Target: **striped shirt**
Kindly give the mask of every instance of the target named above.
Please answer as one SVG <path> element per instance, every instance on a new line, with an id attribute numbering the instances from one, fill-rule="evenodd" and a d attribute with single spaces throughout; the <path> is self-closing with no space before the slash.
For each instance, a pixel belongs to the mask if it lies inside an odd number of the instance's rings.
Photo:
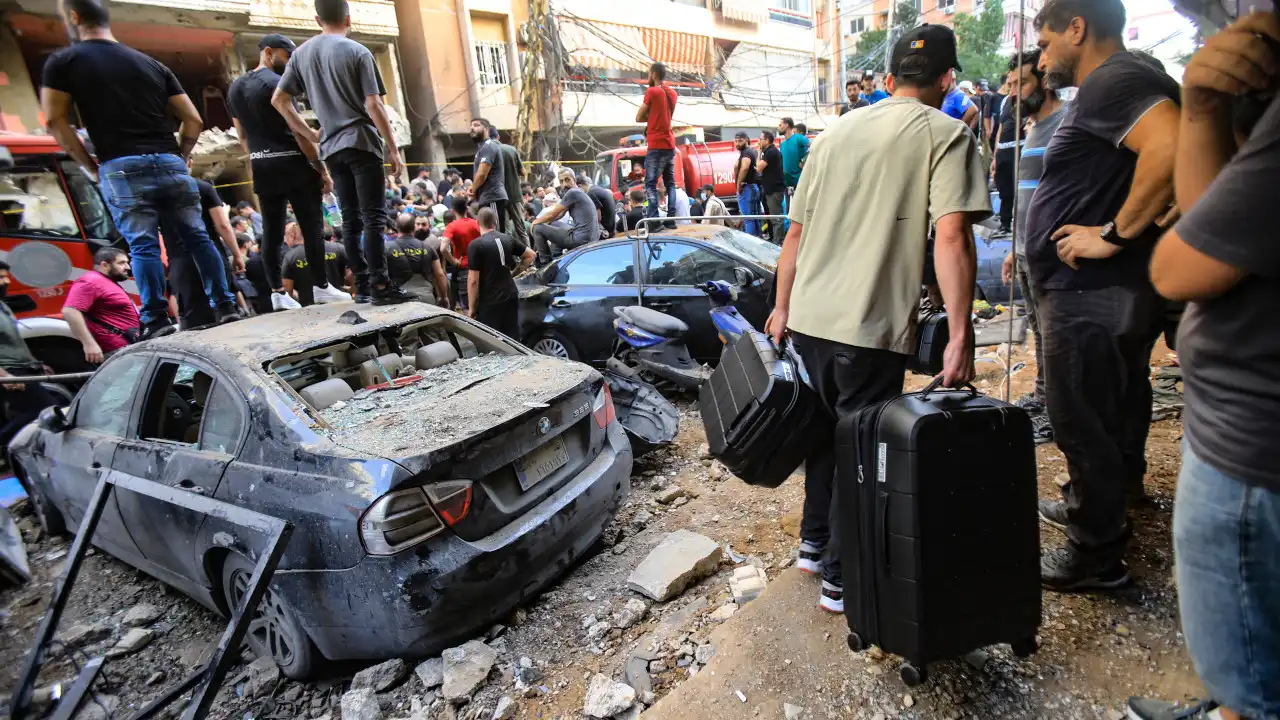
<path id="1" fill-rule="evenodd" d="M 1025 232 L 1027 212 L 1043 171 L 1043 156 L 1054 134 L 1062 122 L 1069 103 L 1063 103 L 1058 109 L 1035 124 L 1028 132 L 1019 162 L 1019 173 L 1017 189 L 1018 197 L 1016 224 L 1015 251 L 1021 257 L 1025 257 Z"/>

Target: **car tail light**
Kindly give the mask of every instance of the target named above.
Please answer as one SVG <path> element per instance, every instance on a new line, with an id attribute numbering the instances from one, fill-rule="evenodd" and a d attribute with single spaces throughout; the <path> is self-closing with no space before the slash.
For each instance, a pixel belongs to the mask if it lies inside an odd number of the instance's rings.
<path id="1" fill-rule="evenodd" d="M 429 502 L 426 494 L 421 487 L 390 492 L 377 499 L 363 515 L 360 524 L 360 536 L 367 552 L 373 555 L 390 555 L 429 539 L 443 530 L 445 526 Z"/>
<path id="2" fill-rule="evenodd" d="M 466 517 L 469 511 L 472 498 L 472 483 L 468 481 L 447 481 L 427 486 L 426 491 L 436 511 L 442 520 L 450 527 L 454 526 Z"/>
<path id="3" fill-rule="evenodd" d="M 597 395 L 592 408 L 592 415 L 598 427 L 605 429 L 615 418 L 615 410 L 609 388 L 606 382 L 602 388 L 601 392 Z"/>

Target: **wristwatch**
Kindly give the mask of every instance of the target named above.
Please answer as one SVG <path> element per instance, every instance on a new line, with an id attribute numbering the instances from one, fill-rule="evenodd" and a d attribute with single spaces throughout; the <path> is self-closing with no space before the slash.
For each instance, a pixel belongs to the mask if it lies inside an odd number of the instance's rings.
<path id="1" fill-rule="evenodd" d="M 1102 225 L 1101 232 L 1101 239 L 1111 244 L 1121 247 L 1126 247 L 1130 243 L 1130 239 L 1125 238 L 1120 235 L 1117 227 L 1114 221 Z"/>

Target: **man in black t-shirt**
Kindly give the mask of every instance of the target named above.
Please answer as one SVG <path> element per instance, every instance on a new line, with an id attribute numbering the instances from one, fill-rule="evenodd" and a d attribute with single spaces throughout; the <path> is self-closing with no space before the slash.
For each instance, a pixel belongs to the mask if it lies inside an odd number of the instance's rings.
<path id="1" fill-rule="evenodd" d="M 631 207 L 622 218 L 621 223 L 621 232 L 626 232 L 637 229 L 640 225 L 642 220 L 646 217 L 646 209 L 645 204 L 647 197 L 643 188 L 639 187 L 631 190 L 628 197 L 631 203 Z"/>
<path id="2" fill-rule="evenodd" d="M 1041 570 L 1043 585 L 1058 590 L 1119 587 L 1131 579 L 1123 559 L 1130 532 L 1126 517 L 1126 498 L 1141 498 L 1146 467 L 1145 446 L 1151 418 L 1150 355 L 1162 323 L 1163 305 L 1148 281 L 1147 268 L 1153 242 L 1163 232 L 1157 221 L 1169 212 L 1173 199 L 1173 164 L 1179 124 L 1179 87 L 1172 79 L 1124 49 L 1125 12 L 1121 0 L 1050 0 L 1035 20 L 1048 89 L 1074 86 L 1079 89 L 1044 155 L 1042 175 L 1027 212 L 1026 255 L 1042 333 L 1048 413 L 1059 448 L 1066 457 L 1070 481 L 1062 488 L 1065 502 L 1041 500 L 1040 514 L 1048 524 L 1065 528 L 1069 546 L 1044 553 Z"/>
<path id="3" fill-rule="evenodd" d="M 326 223 L 324 230 L 324 260 L 326 278 L 331 286 L 342 289 L 349 285 L 352 273 L 349 268 L 347 255 L 344 246 L 335 240 L 337 230 Z"/>
<path id="4" fill-rule="evenodd" d="M 439 253 L 416 236 L 416 225 L 419 218 L 405 212 L 396 218 L 397 237 L 387 242 L 388 265 L 393 281 L 405 287 L 407 291 L 421 294 L 421 290 L 429 290 L 434 296 L 428 300 L 439 304 L 442 300 L 447 301 L 448 291 L 447 283 Z"/>
<path id="5" fill-rule="evenodd" d="M 109 12 L 102 0 L 65 0 L 62 6 L 80 41 L 51 55 L 44 65 L 40 104 L 50 132 L 90 177 L 97 181 L 117 228 L 129 243 L 131 263 L 142 304 L 140 316 L 143 337 L 155 337 L 173 332 L 165 290 L 166 282 L 158 235 L 160 222 L 167 222 L 174 232 L 169 235 L 169 247 L 183 245 L 192 258 L 205 295 L 215 301 L 214 321 L 231 322 L 242 317 L 228 284 L 219 254 L 200 221 L 199 192 L 188 172 L 187 161 L 203 127 L 200 115 L 172 72 L 161 63 L 116 41 L 109 27 Z M 88 131 L 96 156 L 91 157 L 70 121 L 73 104 Z M 180 122 L 181 147 L 174 139 L 175 118 Z"/>
<path id="6" fill-rule="evenodd" d="M 323 237 L 324 213 L 321 195 L 331 189 L 332 182 L 319 156 L 318 146 L 308 137 L 296 138 L 284 118 L 270 103 L 295 46 L 291 40 L 279 34 L 268 34 L 259 41 L 260 61 L 257 68 L 235 79 L 228 90 L 227 101 L 241 145 L 251 160 L 255 191 L 259 197 L 262 213 L 262 231 L 258 239 L 273 292 L 271 302 L 277 310 L 287 304 L 287 297 L 279 271 L 282 261 L 286 215 L 290 205 L 302 231 L 309 264 L 318 267 L 323 265 L 324 252 Z M 314 278 L 321 283 L 312 294 L 319 302 L 350 300 L 350 295 L 331 285 L 326 276 Z"/>
<path id="7" fill-rule="evenodd" d="M 284 255 L 281 269 L 282 281 L 287 293 L 301 306 L 305 307 L 315 303 L 314 290 L 314 278 L 308 258 L 302 231 L 297 222 L 288 222 L 285 231 L 285 242 L 288 248 Z"/>
<path id="8" fill-rule="evenodd" d="M 757 150 L 751 147 L 747 133 L 741 131 L 735 134 L 735 146 L 740 154 L 735 167 L 735 177 L 739 214 L 744 216 L 761 214 L 760 201 L 760 191 L 757 181 L 757 164 L 759 157 Z M 759 220 L 744 220 L 743 225 L 744 232 L 758 237 L 761 233 L 761 224 Z"/>
<path id="9" fill-rule="evenodd" d="M 185 329 L 217 323 L 217 317 L 205 291 L 194 259 L 185 246 L 175 239 L 180 237 L 178 229 L 168 219 L 162 219 L 161 227 L 169 262 L 168 271 L 169 285 L 179 307 L 179 328 Z M 236 289 L 234 273 L 246 271 L 245 260 L 229 220 L 228 209 L 214 187 L 205 180 L 197 178 L 195 182 L 199 195 L 204 231 L 217 242 L 224 280 L 232 290 L 238 307 L 248 308 L 245 299 Z"/>
<path id="10" fill-rule="evenodd" d="M 483 208 L 476 218 L 483 234 L 468 245 L 468 297 L 472 299 L 468 311 L 469 316 L 513 339 L 519 339 L 518 292 L 511 270 L 518 265 L 521 269 L 528 268 L 535 260 L 535 252 L 516 238 L 497 232 L 498 217 L 492 208 Z"/>
<path id="11" fill-rule="evenodd" d="M 607 189 L 601 186 L 593 184 L 587 176 L 581 174 L 578 179 L 578 186 L 586 192 L 595 202 L 600 209 L 600 225 L 603 238 L 613 237 L 613 231 L 616 225 L 617 213 L 617 204 L 611 192 Z"/>
<path id="12" fill-rule="evenodd" d="M 775 146 L 775 136 L 772 131 L 764 130 L 761 135 L 759 146 L 760 158 L 757 165 L 764 208 L 764 214 L 782 216 L 786 188 L 783 175 L 783 163 L 780 150 Z M 781 246 L 785 234 L 785 222 L 780 218 L 767 220 L 771 242 Z M 783 123 L 789 125 L 790 119 L 786 118 Z"/>

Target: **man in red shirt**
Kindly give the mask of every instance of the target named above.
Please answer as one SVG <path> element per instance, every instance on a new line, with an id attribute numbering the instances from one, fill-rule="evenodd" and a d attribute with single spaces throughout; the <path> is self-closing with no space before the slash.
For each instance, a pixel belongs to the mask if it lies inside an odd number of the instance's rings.
<path id="1" fill-rule="evenodd" d="M 646 122 L 646 134 L 647 150 L 644 161 L 644 182 L 648 203 L 646 218 L 657 218 L 659 205 L 657 185 L 660 176 L 667 190 L 669 207 L 675 207 L 677 202 L 674 173 L 675 139 L 672 129 L 672 116 L 677 99 L 676 91 L 664 83 L 666 71 L 664 64 L 655 62 L 651 66 L 649 72 L 649 85 L 636 117 L 636 122 Z"/>
<path id="2" fill-rule="evenodd" d="M 129 278 L 130 262 L 127 253 L 113 247 L 106 247 L 97 251 L 94 256 L 95 268 L 74 281 L 69 291 L 62 313 L 76 338 L 82 343 L 86 363 L 99 364 L 113 353 L 129 344 L 138 332 L 140 323 L 139 313 L 133 301 L 120 284 Z"/>
<path id="3" fill-rule="evenodd" d="M 477 222 L 468 212 L 468 199 L 464 196 L 458 196 L 453 199 L 453 210 L 457 219 L 447 225 L 443 232 L 443 241 L 441 245 L 441 255 L 450 273 L 452 279 L 450 291 L 454 307 L 468 308 L 467 300 L 463 295 L 468 278 L 468 249 L 471 242 L 480 236 L 482 232 Z"/>

